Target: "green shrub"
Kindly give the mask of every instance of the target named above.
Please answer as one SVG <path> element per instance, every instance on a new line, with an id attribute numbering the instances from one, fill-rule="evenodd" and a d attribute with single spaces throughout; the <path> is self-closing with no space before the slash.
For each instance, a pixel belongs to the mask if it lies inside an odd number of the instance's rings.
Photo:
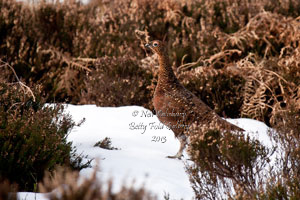
<path id="1" fill-rule="evenodd" d="M 43 100 L 38 95 L 33 102 L 33 97 L 25 93 L 24 89 L 17 84 L 12 84 L 0 83 L 0 171 L 0 178 L 10 180 L 10 182 L 17 183 L 20 190 L 36 190 L 36 183 L 42 179 L 45 171 L 52 171 L 56 165 L 70 164 L 70 154 L 72 150 L 71 143 L 66 140 L 67 135 L 75 125 L 70 116 L 63 113 L 63 105 L 44 106 Z M 36 89 L 35 94 L 39 93 Z"/>

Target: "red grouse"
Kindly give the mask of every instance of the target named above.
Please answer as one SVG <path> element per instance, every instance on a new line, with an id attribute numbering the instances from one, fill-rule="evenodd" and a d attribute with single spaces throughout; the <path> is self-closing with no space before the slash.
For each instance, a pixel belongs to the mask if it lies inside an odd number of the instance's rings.
<path id="1" fill-rule="evenodd" d="M 180 148 L 177 154 L 173 156 L 167 156 L 170 158 L 181 158 L 184 149 L 187 143 L 188 136 L 195 134 L 203 134 L 204 127 L 214 129 L 212 128 L 217 128 L 220 130 L 224 130 L 243 131 L 242 129 L 224 120 L 219 116 L 201 100 L 183 86 L 176 77 L 169 63 L 168 54 L 165 45 L 162 41 L 155 40 L 145 45 L 145 47 L 150 48 L 152 52 L 158 54 L 159 64 L 158 82 L 155 91 L 153 101 L 154 107 L 159 120 L 165 125 L 171 129 L 180 142 Z"/>

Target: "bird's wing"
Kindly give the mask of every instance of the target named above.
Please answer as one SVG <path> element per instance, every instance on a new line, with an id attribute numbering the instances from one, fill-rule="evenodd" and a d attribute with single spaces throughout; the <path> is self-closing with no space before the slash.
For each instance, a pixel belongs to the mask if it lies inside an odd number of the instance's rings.
<path id="1" fill-rule="evenodd" d="M 189 126 L 197 126 L 197 128 L 205 128 L 203 127 L 212 128 L 217 128 L 229 130 L 236 130 L 241 131 L 241 129 L 223 119 L 208 106 L 200 99 L 187 89 L 180 85 L 177 93 L 172 93 L 173 97 L 171 97 L 177 101 L 170 101 L 170 107 L 174 108 L 174 111 L 180 113 L 184 113 L 185 116 L 184 123 Z"/>

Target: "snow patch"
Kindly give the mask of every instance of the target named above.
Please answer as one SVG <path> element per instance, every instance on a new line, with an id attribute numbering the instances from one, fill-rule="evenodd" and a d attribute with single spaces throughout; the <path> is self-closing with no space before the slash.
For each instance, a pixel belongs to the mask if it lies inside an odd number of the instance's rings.
<path id="1" fill-rule="evenodd" d="M 167 156 L 176 154 L 179 148 L 179 142 L 175 137 L 173 132 L 161 124 L 158 119 L 151 111 L 139 106 L 130 106 L 114 108 L 108 107 L 98 107 L 94 105 L 67 105 L 65 112 L 70 114 L 75 122 L 79 122 L 85 117 L 85 122 L 79 127 L 74 128 L 68 137 L 68 141 L 72 141 L 77 150 L 77 153 L 82 153 L 90 159 L 94 159 L 91 164 L 95 168 L 99 160 L 100 166 L 96 176 L 101 178 L 102 183 L 113 178 L 113 190 L 118 191 L 123 184 L 130 185 L 134 180 L 134 186 L 137 187 L 145 186 L 146 189 L 157 195 L 159 199 L 163 199 L 165 193 L 170 194 L 172 199 L 193 199 L 193 191 L 190 185 L 188 176 L 186 173 L 183 161 L 165 158 Z M 242 118 L 240 119 L 225 119 L 228 121 L 244 129 L 251 139 L 257 139 L 263 144 L 270 148 L 274 145 L 271 141 L 268 132 L 269 128 L 264 123 L 254 120 Z M 108 150 L 94 147 L 95 143 L 106 137 L 111 138 L 112 146 L 121 150 Z M 27 200 L 36 199 L 46 199 L 44 194 L 24 193 L 19 193 L 19 197 Z M 92 167 L 80 170 L 80 174 L 85 177 L 89 177 L 93 171 Z M 185 159 L 187 157 L 185 152 Z"/>

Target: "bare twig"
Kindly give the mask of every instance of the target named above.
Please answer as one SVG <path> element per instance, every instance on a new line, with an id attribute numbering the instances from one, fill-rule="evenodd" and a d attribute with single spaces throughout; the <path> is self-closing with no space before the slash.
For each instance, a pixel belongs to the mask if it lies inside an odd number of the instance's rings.
<path id="1" fill-rule="evenodd" d="M 202 57 L 201 57 L 195 62 L 187 63 L 182 65 L 177 68 L 177 72 L 179 72 L 187 69 L 198 65 L 202 60 Z"/>
<path id="2" fill-rule="evenodd" d="M 0 59 L 0 67 L 7 67 L 11 69 L 14 75 L 17 80 L 18 84 L 20 85 L 26 95 L 27 92 L 29 92 L 32 97 L 34 102 L 36 101 L 36 100 L 35 96 L 30 88 L 22 82 L 20 80 L 12 66 L 10 65 L 6 62 L 5 62 Z"/>

